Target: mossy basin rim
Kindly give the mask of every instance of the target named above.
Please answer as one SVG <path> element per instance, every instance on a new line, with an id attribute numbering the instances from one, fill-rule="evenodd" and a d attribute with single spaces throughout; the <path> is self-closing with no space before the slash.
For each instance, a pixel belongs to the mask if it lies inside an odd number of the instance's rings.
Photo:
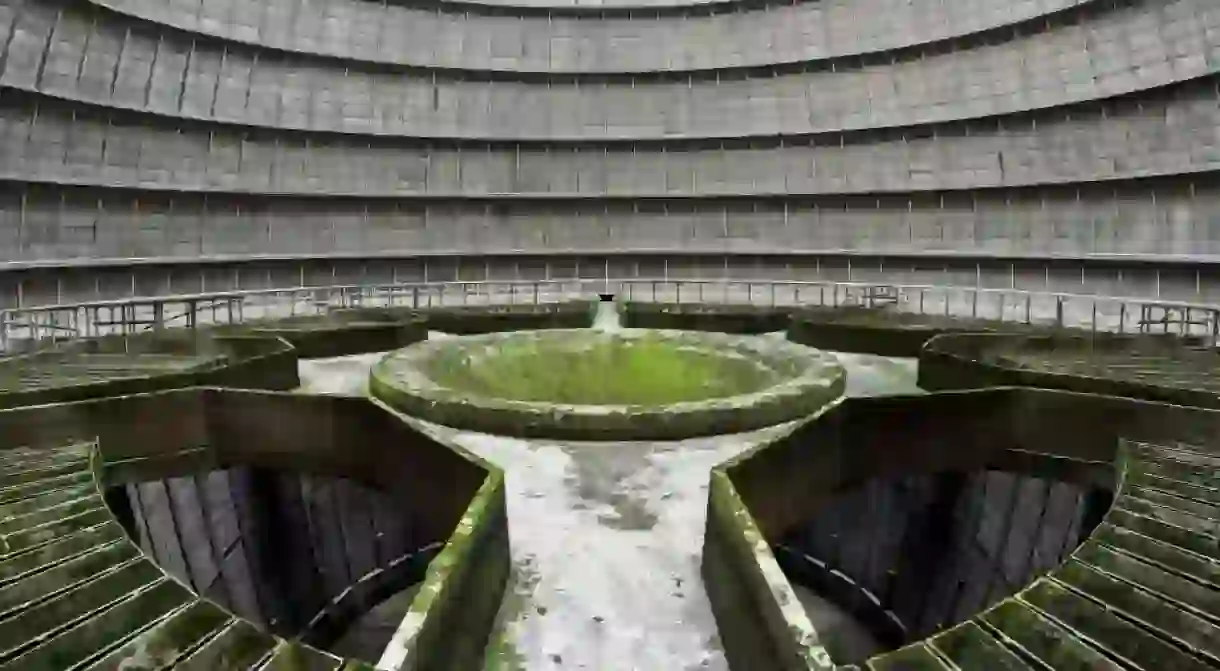
<path id="1" fill-rule="evenodd" d="M 602 330 L 590 329 L 558 329 L 459 337 L 420 343 L 387 355 L 373 373 L 402 387 L 455 393 L 473 401 L 591 407 L 652 407 L 702 403 L 765 392 L 834 365 L 810 349 L 779 341 L 770 343 L 752 338 L 688 331 L 641 329 Z"/>

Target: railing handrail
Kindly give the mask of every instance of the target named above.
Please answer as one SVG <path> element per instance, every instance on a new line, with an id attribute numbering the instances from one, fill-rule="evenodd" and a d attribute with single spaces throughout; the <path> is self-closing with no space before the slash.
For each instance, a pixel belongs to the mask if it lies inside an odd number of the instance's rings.
<path id="1" fill-rule="evenodd" d="M 391 283 L 327 285 L 253 289 L 187 294 L 166 294 L 4 308 L 0 309 L 0 316 L 6 317 L 12 314 L 58 311 L 88 308 L 111 308 L 158 303 L 181 303 L 228 300 L 257 296 L 354 291 L 368 292 L 456 287 L 486 286 L 597 285 L 605 286 L 626 284 L 645 285 L 723 285 L 730 286 L 765 285 L 791 287 L 842 287 L 853 288 L 884 287 L 910 291 L 953 291 L 981 294 L 996 294 L 1121 303 L 1136 303 L 1160 307 L 1220 312 L 1220 303 L 1197 303 L 1153 297 L 1117 296 L 1025 289 L 947 285 L 821 280 L 705 278 L 660 278 L 632 277 L 628 278 L 586 278 L 511 280 L 469 280 L 415 281 Z"/>

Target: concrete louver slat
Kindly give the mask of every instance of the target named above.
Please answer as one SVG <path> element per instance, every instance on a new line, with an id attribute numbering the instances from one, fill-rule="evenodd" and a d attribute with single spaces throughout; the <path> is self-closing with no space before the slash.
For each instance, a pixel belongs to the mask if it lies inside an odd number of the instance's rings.
<path id="1" fill-rule="evenodd" d="M 41 509 L 18 515 L 11 515 L 0 519 L 0 536 L 19 530 L 39 526 L 93 510 L 105 506 L 100 493 L 94 491 L 77 498 L 66 501 Z"/>
<path id="2" fill-rule="evenodd" d="M 102 524 L 82 529 L 66 535 L 34 552 L 28 552 L 0 561 L 0 586 L 23 579 L 27 576 L 50 568 L 77 555 L 89 552 L 94 548 L 119 540 L 126 542 L 126 537 L 120 525 L 112 520 Z"/>
<path id="3" fill-rule="evenodd" d="M 6 503 L 0 503 L 0 520 L 26 515 L 88 496 L 97 494 L 96 487 L 90 480 L 89 482 L 77 483 L 36 495 L 32 497 Z"/>
<path id="4" fill-rule="evenodd" d="M 1116 508 L 1131 513 L 1154 519 L 1166 524 L 1186 530 L 1193 534 L 1206 539 L 1216 548 L 1215 552 L 1220 552 L 1220 543 L 1218 537 L 1220 533 L 1220 519 L 1203 517 L 1180 509 L 1152 502 L 1129 493 L 1124 493 L 1115 500 Z"/>
<path id="5" fill-rule="evenodd" d="M 92 441 L 51 449 L 16 448 L 5 450 L 0 450 L 0 469 L 8 470 L 10 466 L 23 463 L 32 463 L 37 464 L 77 460 L 88 456 L 93 445 Z"/>
<path id="6" fill-rule="evenodd" d="M 869 660 L 868 665 L 869 671 L 949 671 L 953 668 L 940 659 L 923 642 L 903 648 L 880 659 Z"/>
<path id="7" fill-rule="evenodd" d="M 1213 485 L 1219 484 L 1213 472 L 1203 470 L 1184 463 L 1171 460 L 1155 460 L 1144 457 L 1135 457 L 1130 459 L 1128 470 L 1131 474 L 1138 476 L 1152 476 L 1212 490 L 1216 495 L 1220 495 L 1220 490 Z"/>
<path id="8" fill-rule="evenodd" d="M 0 667 L 0 671 L 61 671 L 89 661 L 97 655 L 129 640 L 134 632 L 140 632 L 190 601 L 193 597 L 186 588 L 172 580 L 162 577 L 159 581 L 140 591 L 128 595 L 118 603 L 100 613 L 92 615 L 67 631 Z"/>
<path id="9" fill-rule="evenodd" d="M 43 468 L 37 468 L 30 470 L 7 470 L 0 473 L 0 487 L 9 487 L 32 483 L 50 478 L 77 473 L 88 468 L 88 459 L 83 459 L 75 461 L 53 465 Z"/>
<path id="10" fill-rule="evenodd" d="M 1220 507 L 1209 503 L 1182 496 L 1175 493 L 1162 491 L 1158 488 L 1151 488 L 1139 486 L 1129 482 L 1123 488 L 1128 495 L 1141 501 L 1161 507 L 1167 508 L 1206 520 L 1220 520 Z"/>
<path id="11" fill-rule="evenodd" d="M 1165 477 L 1145 471 L 1136 473 L 1129 472 L 1126 477 L 1127 484 L 1145 491 L 1151 490 L 1163 494 L 1167 494 L 1197 502 L 1220 505 L 1220 490 Z"/>
<path id="12" fill-rule="evenodd" d="M 1099 651 L 1087 645 L 1070 630 L 1055 623 L 1020 600 L 1010 598 L 981 616 L 981 620 L 994 629 L 1006 644 L 1020 650 L 1026 655 L 1053 669 L 1088 669 L 1092 671 L 1122 671 L 1122 667 Z"/>
<path id="13" fill-rule="evenodd" d="M 1178 641 L 1216 660 L 1220 660 L 1220 629 L 1213 620 L 1220 611 L 1220 593 L 1108 548 L 1090 541 L 1077 552 L 1073 563 L 1065 567 L 1057 576 L 1147 626 L 1159 630 L 1168 638 Z"/>
<path id="14" fill-rule="evenodd" d="M 123 671 L 129 669 L 154 669 L 169 668 L 222 631 L 233 621 L 232 616 L 220 608 L 206 601 L 196 601 L 175 612 L 155 626 L 86 667 L 84 671 Z"/>
<path id="15" fill-rule="evenodd" d="M 1114 508 L 1108 518 L 1114 524 L 1161 541 L 1215 560 L 1220 558 L 1220 550 L 1214 537 L 1197 533 L 1189 529 L 1178 526 L 1150 516 L 1145 516 L 1120 508 Z"/>
<path id="16" fill-rule="evenodd" d="M 981 628 L 977 623 L 970 621 L 954 627 L 930 640 L 929 644 L 942 656 L 959 669 L 986 669 L 990 671 L 1030 671 L 1029 665 Z"/>
<path id="17" fill-rule="evenodd" d="M 1132 530 L 1106 523 L 1098 527 L 1090 537 L 1095 541 L 1139 557 L 1144 561 L 1188 577 L 1193 580 L 1213 589 L 1220 589 L 1220 563 L 1203 556 Z"/>
<path id="18" fill-rule="evenodd" d="M 55 637 L 63 629 L 91 618 L 93 611 L 101 610 L 127 597 L 132 593 L 165 580 L 165 576 L 151 563 L 139 558 L 117 567 L 111 567 L 93 580 L 25 610 L 0 623 L 0 640 L 13 647 L 0 657 L 11 659 L 32 645 L 36 647 Z"/>
<path id="19" fill-rule="evenodd" d="M 55 563 L 48 569 L 14 582 L 0 589 L 0 619 L 18 615 L 20 611 L 29 609 L 39 602 L 55 596 L 62 591 L 69 591 L 141 556 L 135 546 L 124 540 L 117 540 L 67 560 Z"/>
<path id="20" fill-rule="evenodd" d="M 244 621 L 233 620 L 225 630 L 204 644 L 188 657 L 173 666 L 176 671 L 215 671 L 219 669 L 247 669 L 264 659 L 275 648 L 275 640 Z"/>
<path id="21" fill-rule="evenodd" d="M 26 528 L 7 535 L 0 536 L 0 548 L 5 554 L 0 557 L 25 551 L 50 542 L 64 534 L 83 528 L 100 524 L 110 519 L 110 514 L 103 504 L 88 511 L 31 528 Z"/>
<path id="22" fill-rule="evenodd" d="M 39 494 L 69 486 L 86 483 L 92 484 L 93 479 L 91 474 L 86 470 L 82 470 L 56 477 L 49 477 L 43 480 L 9 487 L 0 487 L 0 504 L 24 500 Z"/>
<path id="23" fill-rule="evenodd" d="M 368 669 L 372 671 L 371 667 L 356 663 L 345 665 L 344 661 L 326 653 L 289 642 L 281 642 L 275 650 L 271 657 L 255 668 L 259 671 L 337 671 L 341 669 L 345 671 L 361 671 Z"/>
<path id="24" fill-rule="evenodd" d="M 1207 666 L 1151 632 L 1117 615 L 1111 607 L 1105 606 L 1068 588 L 1066 583 L 1051 579 L 1042 579 L 1017 597 L 1074 632 L 1073 642 L 1079 645 L 1090 645 L 1126 662 L 1132 667 L 1149 671 L 1172 669 L 1176 671 L 1206 671 Z M 1080 565 L 1069 562 L 1061 571 L 1073 583 L 1088 583 L 1088 579 L 1078 574 L 1086 569 L 1076 570 Z M 1129 598 L 1134 591 L 1123 589 L 1122 594 Z"/>

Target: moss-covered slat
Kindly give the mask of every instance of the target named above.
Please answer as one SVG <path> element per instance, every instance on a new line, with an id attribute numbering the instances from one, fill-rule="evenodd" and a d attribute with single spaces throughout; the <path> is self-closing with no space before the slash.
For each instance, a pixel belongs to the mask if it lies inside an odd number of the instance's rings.
<path id="1" fill-rule="evenodd" d="M 1220 520 L 1220 507 L 1206 502 L 1155 489 L 1136 486 L 1128 486 L 1123 489 L 1125 495 L 1154 505 L 1186 513 L 1204 520 L 1213 521 L 1213 529 L 1220 529 L 1214 524 L 1214 520 Z"/>
<path id="2" fill-rule="evenodd" d="M 275 639 L 243 621 L 238 620 L 231 623 L 225 631 L 209 640 L 191 655 L 173 666 L 174 671 L 246 671 L 269 654 L 276 644 Z"/>
<path id="3" fill-rule="evenodd" d="M 28 470 L 16 470 L 0 472 L 0 487 L 10 487 L 28 484 L 78 472 L 89 469 L 89 463 L 87 457 L 77 460 L 53 464 Z"/>
<path id="4" fill-rule="evenodd" d="M 49 568 L 72 557 L 91 550 L 95 547 L 126 538 L 122 528 L 117 522 L 108 519 L 103 523 L 75 531 L 34 551 L 23 553 L 0 561 L 0 585 L 24 578 L 28 574 Z"/>
<path id="5" fill-rule="evenodd" d="M 1149 537 L 1202 555 L 1212 559 L 1220 558 L 1220 551 L 1214 538 L 1155 518 L 1135 513 L 1124 509 L 1113 508 L 1107 517 L 1107 521 L 1117 526 L 1134 531 Z"/>
<path id="6" fill-rule="evenodd" d="M 132 595 L 103 612 L 93 615 L 66 631 L 0 667 L 0 671 L 61 671 L 108 653 L 113 647 L 123 644 L 176 609 L 193 600 L 194 596 L 181 585 L 171 580 L 164 579 L 150 587 Z"/>
<path id="7" fill-rule="evenodd" d="M 1007 599 L 980 616 L 981 620 L 996 630 L 1010 646 L 1017 647 L 1029 656 L 1057 671 L 1125 671 L 1116 662 L 1086 644 L 1071 631 L 1052 622 L 1017 599 Z"/>
<path id="8" fill-rule="evenodd" d="M 1074 554 L 1074 559 L 1126 581 L 1173 602 L 1179 607 L 1191 608 L 1203 616 L 1220 620 L 1220 591 L 1179 576 L 1142 560 L 1093 541 L 1089 541 Z"/>
<path id="9" fill-rule="evenodd" d="M 37 526 L 29 527 L 0 536 L 0 557 L 24 551 L 54 540 L 73 531 L 103 523 L 111 519 L 108 509 L 99 502 L 96 507 L 69 517 L 53 521 Z"/>
<path id="10" fill-rule="evenodd" d="M 97 487 L 91 480 L 55 489 L 23 499 L 0 504 L 0 519 L 27 514 L 86 496 L 97 493 Z"/>
<path id="11" fill-rule="evenodd" d="M 189 605 L 175 612 L 163 621 L 87 667 L 82 671 L 156 671 L 170 666 L 192 653 L 195 648 L 208 639 L 224 630 L 233 620 L 231 615 L 215 605 L 203 600 L 197 600 Z"/>
<path id="12" fill-rule="evenodd" d="M 1220 563 L 1211 559 L 1183 549 L 1175 545 L 1160 541 L 1128 529 L 1105 524 L 1098 527 L 1091 536 L 1092 540 L 1137 556 L 1142 560 L 1172 571 L 1178 572 L 1208 585 L 1215 589 L 1220 589 Z"/>
<path id="13" fill-rule="evenodd" d="M 26 463 L 49 463 L 57 461 L 72 461 L 87 457 L 94 446 L 94 442 L 78 442 L 55 447 L 45 448 L 21 447 L 5 449 L 0 449 L 0 469 L 7 470 L 13 466 Z"/>
<path id="14" fill-rule="evenodd" d="M 966 622 L 941 633 L 928 641 L 929 645 L 958 668 L 973 671 L 1029 671 L 1030 667 L 1013 652 L 1007 648 L 974 622 Z"/>
<path id="15" fill-rule="evenodd" d="M 917 643 L 886 654 L 880 655 L 869 660 L 866 665 L 870 671 L 952 671 L 952 667 L 940 659 L 923 643 Z"/>
<path id="16" fill-rule="evenodd" d="M 0 619 L 15 610 L 45 599 L 60 591 L 81 583 L 140 556 L 135 546 L 124 540 L 116 540 L 56 565 L 46 570 L 0 587 Z"/>
<path id="17" fill-rule="evenodd" d="M 1212 504 L 1220 504 L 1220 490 L 1205 487 L 1177 480 L 1164 478 L 1150 473 L 1128 471 L 1125 478 L 1124 486 L 1144 489 L 1150 489 L 1177 495 L 1184 498 Z"/>
<path id="18" fill-rule="evenodd" d="M 0 504 L 24 500 L 37 495 L 66 487 L 82 484 L 93 484 L 93 475 L 88 469 L 82 470 L 51 478 L 15 486 L 0 488 Z"/>
<path id="19" fill-rule="evenodd" d="M 1206 446 L 1178 443 L 1171 445 L 1154 444 L 1128 441 L 1125 445 L 1142 457 L 1160 460 L 1169 460 L 1191 465 L 1204 471 L 1220 469 L 1220 456 Z M 1216 375 L 1213 370 L 1207 377 Z"/>
<path id="20" fill-rule="evenodd" d="M 1156 659 L 1161 659 L 1168 669 L 1202 669 L 1207 667 L 1177 647 L 1164 642 L 1164 638 L 1181 643 L 1193 650 L 1206 650 L 1212 653 L 1220 649 L 1220 628 L 1173 604 L 1077 561 L 1069 561 L 1054 574 L 1054 578 L 1101 603 L 1107 612 L 1105 616 L 1093 616 L 1088 619 L 1094 626 L 1102 627 L 1110 613 L 1115 612 L 1154 631 L 1160 638 L 1155 640 L 1138 628 L 1132 633 L 1122 634 L 1131 627 L 1109 627 L 1105 633 L 1118 638 L 1114 649 L 1133 661 L 1147 665 Z M 1129 654 L 1120 649 L 1125 641 L 1128 647 L 1139 645 L 1138 649 Z M 1139 659 L 1141 653 L 1147 658 Z"/>
<path id="21" fill-rule="evenodd" d="M 1141 455 L 1137 457 L 1131 457 L 1128 461 L 1127 467 L 1129 471 L 1149 474 L 1162 478 L 1181 482 L 1215 490 L 1220 490 L 1220 479 L 1211 469 L 1203 470 L 1186 463 L 1168 459 L 1164 459 Z"/>
<path id="22" fill-rule="evenodd" d="M 165 580 L 164 574 L 150 562 L 141 558 L 115 568 L 86 583 L 80 585 L 51 599 L 28 608 L 0 622 L 0 644 L 6 647 L 8 651 L 0 654 L 0 660 L 13 652 L 54 634 L 60 629 L 82 619 L 88 619 L 92 612 L 106 607 L 126 597 L 133 592 Z"/>
<path id="23" fill-rule="evenodd" d="M 259 667 L 257 671 L 336 671 L 342 668 L 344 664 L 343 660 L 323 652 L 294 643 L 285 641 L 281 641 L 275 650 L 271 658 Z"/>
<path id="24" fill-rule="evenodd" d="M 81 497 L 21 515 L 8 516 L 0 520 L 0 536 L 4 536 L 21 530 L 40 526 L 74 516 L 97 508 L 104 505 L 101 495 L 95 492 Z"/>
<path id="25" fill-rule="evenodd" d="M 1220 519 L 1213 519 L 1187 512 L 1175 507 L 1170 507 L 1151 502 L 1133 495 L 1124 493 L 1116 499 L 1115 506 L 1120 509 L 1147 517 L 1153 518 L 1165 523 L 1188 530 L 1196 534 L 1204 535 L 1213 539 L 1213 545 L 1220 536 Z"/>

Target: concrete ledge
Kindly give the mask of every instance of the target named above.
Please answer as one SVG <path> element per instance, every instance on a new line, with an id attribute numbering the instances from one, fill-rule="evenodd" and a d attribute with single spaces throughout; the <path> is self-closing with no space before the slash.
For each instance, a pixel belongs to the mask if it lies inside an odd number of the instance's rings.
<path id="1" fill-rule="evenodd" d="M 523 330 L 583 328 L 592 325 L 596 307 L 596 301 L 579 300 L 550 303 L 448 307 L 424 307 L 413 309 L 409 313 L 424 317 L 428 329 L 458 335 L 464 335 Z"/>
<path id="2" fill-rule="evenodd" d="M 661 405 L 578 405 L 493 398 L 443 386 L 425 374 L 425 362 L 439 356 L 460 356 L 471 348 L 491 349 L 512 340 L 549 338 L 568 339 L 609 337 L 603 333 L 585 330 L 556 330 L 463 337 L 420 343 L 385 358 L 373 368 L 370 378 L 371 395 L 407 414 L 441 424 L 504 435 L 563 438 L 579 440 L 663 440 L 740 432 L 773 425 L 812 414 L 843 393 L 845 373 L 830 357 L 780 341 L 765 342 L 722 334 L 675 331 L 615 331 L 615 338 L 657 337 L 683 347 L 722 349 L 752 357 L 782 374 L 781 381 L 759 391 L 736 396 Z"/>
<path id="3" fill-rule="evenodd" d="M 427 338 L 428 327 L 422 317 L 404 315 L 381 309 L 348 309 L 317 315 L 307 315 L 252 321 L 237 325 L 216 327 L 217 331 L 224 333 L 240 333 L 280 338 L 290 343 L 300 359 L 337 357 L 369 352 L 386 351 L 400 348 Z"/>
<path id="4" fill-rule="evenodd" d="M 782 331 L 788 328 L 793 307 L 764 307 L 748 305 L 637 302 L 628 300 L 620 304 L 620 313 L 623 326 L 630 328 L 672 329 L 716 332 L 751 335 Z"/>
<path id="5" fill-rule="evenodd" d="M 0 408 L 57 403 L 203 385 L 218 385 L 257 389 L 287 390 L 299 386 L 297 355 L 286 341 L 271 336 L 220 334 L 181 329 L 104 337 L 73 341 L 55 348 L 0 360 L 0 377 L 5 387 L 0 393 Z"/>
<path id="6" fill-rule="evenodd" d="M 1171 336 L 1098 334 L 1084 335 L 1059 334 L 1049 335 L 968 333 L 937 336 L 929 340 L 919 355 L 919 387 L 931 390 L 970 389 L 998 386 L 1026 386 L 1150 400 L 1186 406 L 1220 408 L 1220 387 L 1212 387 L 1206 379 L 1220 373 L 1220 354 L 1201 340 Z M 1033 360 L 1044 360 L 1046 365 L 1037 365 Z"/>
<path id="7" fill-rule="evenodd" d="M 897 357 L 918 357 L 927 340 L 943 334 L 1015 329 L 1017 325 L 983 320 L 957 319 L 860 307 L 822 308 L 802 308 L 793 314 L 787 335 L 790 341 L 819 349 Z"/>

